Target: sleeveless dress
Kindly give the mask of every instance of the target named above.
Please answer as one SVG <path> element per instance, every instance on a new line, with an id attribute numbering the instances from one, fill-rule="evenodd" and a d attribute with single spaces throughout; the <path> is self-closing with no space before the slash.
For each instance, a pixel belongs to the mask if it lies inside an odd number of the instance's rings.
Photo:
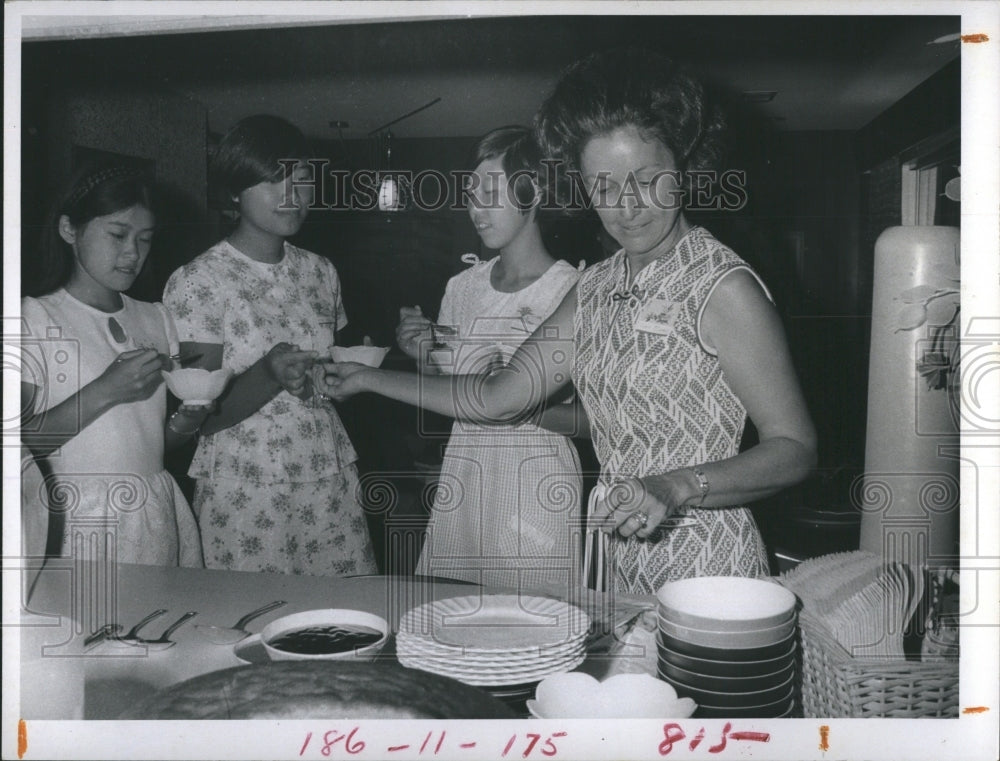
<path id="1" fill-rule="evenodd" d="M 579 559 L 582 488 L 581 468 L 576 450 L 569 438 L 528 423 L 516 425 L 485 424 L 455 421 L 445 454 L 424 548 L 417 565 L 416 573 L 442 576 L 491 585 L 527 587 L 554 585 L 564 588 L 575 578 Z M 490 274 L 499 257 L 477 264 L 449 281 L 437 323 L 457 328 L 458 338 L 447 342 L 446 361 L 438 361 L 439 370 L 447 374 L 481 374 L 508 362 L 518 347 L 559 304 L 577 280 L 578 271 L 562 260 L 555 263 L 536 282 L 514 293 L 499 292 L 491 285 Z"/>
<path id="2" fill-rule="evenodd" d="M 694 227 L 669 252 L 657 258 L 636 275 L 631 289 L 625 289 L 630 275 L 624 250 L 589 269 L 580 277 L 574 327 L 576 350 L 574 381 L 590 421 L 594 448 L 601 465 L 601 483 L 608 485 L 616 478 L 649 476 L 737 455 L 747 413 L 723 376 L 717 357 L 700 342 L 698 328 L 702 311 L 716 285 L 729 273 L 750 267 L 703 228 Z M 745 507 L 698 509 L 688 506 L 644 540 L 611 534 L 607 557 L 612 587 L 620 592 L 652 594 L 667 581 L 690 577 L 718 575 L 759 576 L 768 574 L 767 554 L 750 511 Z"/>

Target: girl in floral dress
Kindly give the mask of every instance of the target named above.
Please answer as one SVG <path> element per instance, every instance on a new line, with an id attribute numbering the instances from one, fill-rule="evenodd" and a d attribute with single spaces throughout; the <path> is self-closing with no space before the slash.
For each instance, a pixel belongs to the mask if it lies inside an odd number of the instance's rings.
<path id="1" fill-rule="evenodd" d="M 200 367 L 229 367 L 236 373 L 216 412 L 206 421 L 189 473 L 196 481 L 193 506 L 200 523 L 206 566 L 213 568 L 332 576 L 371 573 L 375 566 L 366 520 L 358 500 L 357 455 L 331 402 L 314 394 L 308 373 L 312 359 L 332 346 L 336 332 L 347 324 L 338 277 L 332 262 L 286 242 L 300 229 L 309 208 L 302 189 L 310 178 L 301 159 L 309 154 L 300 130 L 278 117 L 259 115 L 242 120 L 223 138 L 212 162 L 212 177 L 236 204 L 240 217 L 234 232 L 171 276 L 163 297 L 177 324 L 183 353 L 201 354 Z"/>
<path id="2" fill-rule="evenodd" d="M 572 405 L 557 405 L 546 420 L 506 424 L 455 421 L 445 454 L 426 540 L 416 572 L 496 585 L 522 587 L 557 585 L 566 588 L 579 555 L 582 480 L 577 452 L 568 437 L 544 428 L 553 426 L 570 433 Z M 445 347 L 428 352 L 434 341 L 431 323 L 416 309 L 403 308 L 397 335 L 400 348 L 418 361 L 422 372 L 433 374 L 487 374 L 507 364 L 517 348 L 551 312 L 575 283 L 579 272 L 564 261 L 556 261 L 545 251 L 537 221 L 537 189 L 526 174 L 539 167 L 539 151 L 527 127 L 506 127 L 491 132 L 477 144 L 468 202 L 469 215 L 485 246 L 500 252 L 496 258 L 478 263 L 448 282 L 437 321 L 455 334 L 441 337 Z M 520 181 L 508 181 L 520 171 Z"/>

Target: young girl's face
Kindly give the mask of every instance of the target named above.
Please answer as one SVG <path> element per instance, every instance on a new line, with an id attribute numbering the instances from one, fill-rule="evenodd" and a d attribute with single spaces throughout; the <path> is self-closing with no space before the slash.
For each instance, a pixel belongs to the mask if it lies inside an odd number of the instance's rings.
<path id="1" fill-rule="evenodd" d="M 307 216 L 310 203 L 311 191 L 307 184 L 311 177 L 308 165 L 302 162 L 284 179 L 276 181 L 265 181 L 244 190 L 238 196 L 240 216 L 240 225 L 252 232 L 256 232 L 283 238 L 290 237 L 298 232 Z"/>
<path id="2" fill-rule="evenodd" d="M 467 204 L 468 212 L 477 232 L 485 245 L 492 249 L 501 249 L 513 242 L 532 221 L 533 216 L 530 212 L 522 213 L 518 208 L 502 166 L 501 159 L 497 157 L 483 161 L 475 170 L 468 196 Z"/>
<path id="3" fill-rule="evenodd" d="M 125 291 L 133 284 L 144 264 L 151 246 L 154 224 L 154 217 L 151 211 L 142 205 L 133 206 L 104 216 L 97 217 L 78 227 L 74 227 L 64 215 L 60 220 L 60 235 L 73 249 L 75 264 L 73 279 L 93 293 L 103 295 Z"/>

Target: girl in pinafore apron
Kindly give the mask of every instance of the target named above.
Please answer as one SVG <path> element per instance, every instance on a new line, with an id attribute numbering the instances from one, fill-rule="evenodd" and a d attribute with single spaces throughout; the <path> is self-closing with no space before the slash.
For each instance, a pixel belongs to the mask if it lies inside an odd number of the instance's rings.
<path id="1" fill-rule="evenodd" d="M 504 423 L 456 420 L 446 449 L 425 545 L 416 572 L 502 586 L 523 587 L 554 585 L 566 588 L 579 553 L 581 481 L 579 458 L 571 441 L 555 429 L 572 433 L 573 404 L 555 405 L 546 419 Z M 499 251 L 499 256 L 477 263 L 448 282 L 435 328 L 418 308 L 403 308 L 397 334 L 398 345 L 417 361 L 424 374 L 489 374 L 493 372 L 532 372 L 530 367 L 505 367 L 518 347 L 562 300 L 577 280 L 578 270 L 561 260 L 555 260 L 545 249 L 537 220 L 538 188 L 530 177 L 539 167 L 540 153 L 528 129 L 516 126 L 497 129 L 482 138 L 475 149 L 467 201 L 470 218 L 485 246 Z M 431 352 L 436 337 L 443 345 Z"/>

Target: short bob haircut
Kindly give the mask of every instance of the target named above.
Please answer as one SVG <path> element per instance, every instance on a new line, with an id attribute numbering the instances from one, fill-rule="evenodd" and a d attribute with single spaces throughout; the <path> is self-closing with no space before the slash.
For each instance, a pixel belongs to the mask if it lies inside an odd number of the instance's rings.
<path id="1" fill-rule="evenodd" d="M 560 159 L 568 170 L 579 170 L 581 153 L 589 140 L 624 126 L 635 126 L 646 136 L 659 139 L 671 152 L 680 171 L 717 169 L 723 158 L 725 122 L 721 109 L 710 100 L 702 84 L 672 60 L 655 52 L 639 48 L 617 48 L 595 54 L 570 65 L 536 115 L 535 126 L 539 141 L 548 157 Z"/>
<path id="2" fill-rule="evenodd" d="M 280 181 L 290 174 L 294 164 L 287 163 L 306 159 L 311 156 L 309 144 L 301 131 L 291 123 L 277 116 L 261 114 L 243 118 L 222 138 L 210 162 L 210 181 L 219 200 L 224 202 L 233 200 L 243 191 L 260 183 Z"/>
<path id="3" fill-rule="evenodd" d="M 473 150 L 469 165 L 474 168 L 487 160 L 499 158 L 505 175 L 509 178 L 514 177 L 513 193 L 514 200 L 520 212 L 525 213 L 536 204 L 536 184 L 542 157 L 541 150 L 531 129 L 518 125 L 511 125 L 492 130 L 480 139 Z"/>
<path id="4" fill-rule="evenodd" d="M 75 171 L 48 211 L 42 232 L 38 260 L 28 268 L 37 272 L 36 276 L 27 278 L 26 291 L 31 295 L 46 295 L 64 286 L 69 280 L 75 266 L 75 260 L 72 248 L 59 234 L 59 219 L 65 215 L 76 230 L 80 230 L 96 218 L 106 216 L 138 205 L 147 209 L 155 215 L 157 210 L 156 189 L 152 178 L 140 169 L 120 163 L 102 161 L 97 163 L 88 163 Z"/>

